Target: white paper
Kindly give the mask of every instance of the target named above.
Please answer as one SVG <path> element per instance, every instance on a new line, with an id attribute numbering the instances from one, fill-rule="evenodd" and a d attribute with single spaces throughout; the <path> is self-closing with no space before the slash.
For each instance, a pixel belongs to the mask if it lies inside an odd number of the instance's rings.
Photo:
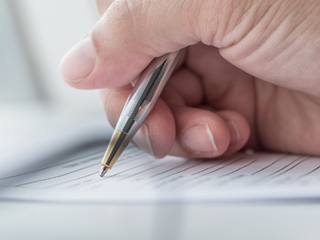
<path id="1" fill-rule="evenodd" d="M 10 199 L 36 201 L 67 202 L 131 202 L 206 202 L 252 200 L 273 200 L 288 199 L 295 200 L 320 198 L 320 158 L 315 157 L 270 153 L 240 154 L 218 159 L 189 160 L 175 157 L 168 157 L 160 160 L 156 160 L 132 146 L 128 147 L 112 169 L 102 179 L 98 174 L 101 159 L 105 150 L 105 144 L 100 146 L 84 148 L 80 153 L 76 151 L 53 161 L 45 161 L 45 156 L 38 161 L 47 162 L 45 166 L 28 160 L 21 169 L 15 169 L 15 173 L 0 171 L 0 199 Z"/>

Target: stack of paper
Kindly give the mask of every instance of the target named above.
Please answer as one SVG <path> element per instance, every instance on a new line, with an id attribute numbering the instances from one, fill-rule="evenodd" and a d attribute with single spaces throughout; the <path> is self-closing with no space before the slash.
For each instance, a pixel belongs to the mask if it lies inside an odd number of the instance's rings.
<path id="1" fill-rule="evenodd" d="M 320 198 L 320 158 L 315 157 L 270 153 L 238 154 L 224 158 L 195 160 L 172 157 L 156 160 L 130 145 L 111 170 L 102 179 L 98 174 L 101 159 L 107 144 L 95 144 L 64 152 L 51 159 L 43 153 L 41 160 L 38 156 L 33 159 L 30 155 L 21 167 L 15 165 L 15 171 L 6 171 L 4 167 L 0 173 L 0 199 L 10 199 L 36 201 L 69 202 L 204 202 L 230 201 L 259 200 L 275 200 L 290 199 L 295 200 Z M 35 154 L 38 149 L 34 149 Z"/>

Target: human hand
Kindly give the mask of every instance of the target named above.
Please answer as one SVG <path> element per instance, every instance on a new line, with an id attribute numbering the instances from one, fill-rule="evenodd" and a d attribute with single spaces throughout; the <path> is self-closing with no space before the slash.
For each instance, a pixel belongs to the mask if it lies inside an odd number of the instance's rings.
<path id="1" fill-rule="evenodd" d="M 115 125 L 124 104 L 132 88 L 130 83 L 135 80 L 153 58 L 183 48 L 187 47 L 186 53 L 182 62 L 171 78 L 158 102 L 143 126 L 134 139 L 140 148 L 157 157 L 161 157 L 170 154 L 187 157 L 214 157 L 235 152 L 244 147 L 296 153 L 320 155 L 320 123 L 320 58 L 320 1 L 281 0 L 266 1 L 262 0 L 241 1 L 229 0 L 167 0 L 159 1 L 117 0 L 108 8 L 111 1 L 99 0 L 97 5 L 100 13 L 105 13 L 87 37 L 65 56 L 61 65 L 61 73 L 68 84 L 81 89 L 105 88 L 100 92 L 110 124 Z"/>

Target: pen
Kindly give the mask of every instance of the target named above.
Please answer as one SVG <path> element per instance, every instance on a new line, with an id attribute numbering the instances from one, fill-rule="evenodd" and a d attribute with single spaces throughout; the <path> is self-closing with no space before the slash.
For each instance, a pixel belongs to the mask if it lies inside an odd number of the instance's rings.
<path id="1" fill-rule="evenodd" d="M 111 169 L 114 164 L 120 156 L 152 110 L 155 104 L 179 60 L 182 50 L 171 53 L 169 53 L 153 60 L 142 73 L 129 96 L 120 116 L 104 156 L 101 163 L 100 176 L 103 177 L 109 169 Z"/>

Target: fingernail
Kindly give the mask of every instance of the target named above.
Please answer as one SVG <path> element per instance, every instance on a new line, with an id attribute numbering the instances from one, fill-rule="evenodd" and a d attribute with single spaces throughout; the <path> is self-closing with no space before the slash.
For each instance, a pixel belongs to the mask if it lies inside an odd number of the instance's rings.
<path id="1" fill-rule="evenodd" d="M 230 145 L 237 143 L 239 140 L 240 142 L 240 134 L 234 121 L 231 120 L 227 122 L 228 128 L 229 126 L 230 134 Z"/>
<path id="2" fill-rule="evenodd" d="M 95 53 L 90 36 L 83 39 L 67 52 L 61 61 L 60 68 L 60 72 L 63 77 L 68 81 L 73 82 L 79 82 L 88 75 L 92 72 L 95 66 L 96 58 Z"/>
<path id="3" fill-rule="evenodd" d="M 202 153 L 207 153 L 218 154 L 218 150 L 208 124 L 204 124 L 200 125 L 197 125 L 190 128 L 185 132 L 182 139 L 184 146 L 193 152 Z"/>
<path id="4" fill-rule="evenodd" d="M 139 130 L 135 135 L 133 138 L 133 141 L 136 146 L 140 149 L 152 156 L 154 156 L 154 155 L 151 143 L 149 136 L 148 129 L 146 125 L 142 125 L 142 126 Z"/>

